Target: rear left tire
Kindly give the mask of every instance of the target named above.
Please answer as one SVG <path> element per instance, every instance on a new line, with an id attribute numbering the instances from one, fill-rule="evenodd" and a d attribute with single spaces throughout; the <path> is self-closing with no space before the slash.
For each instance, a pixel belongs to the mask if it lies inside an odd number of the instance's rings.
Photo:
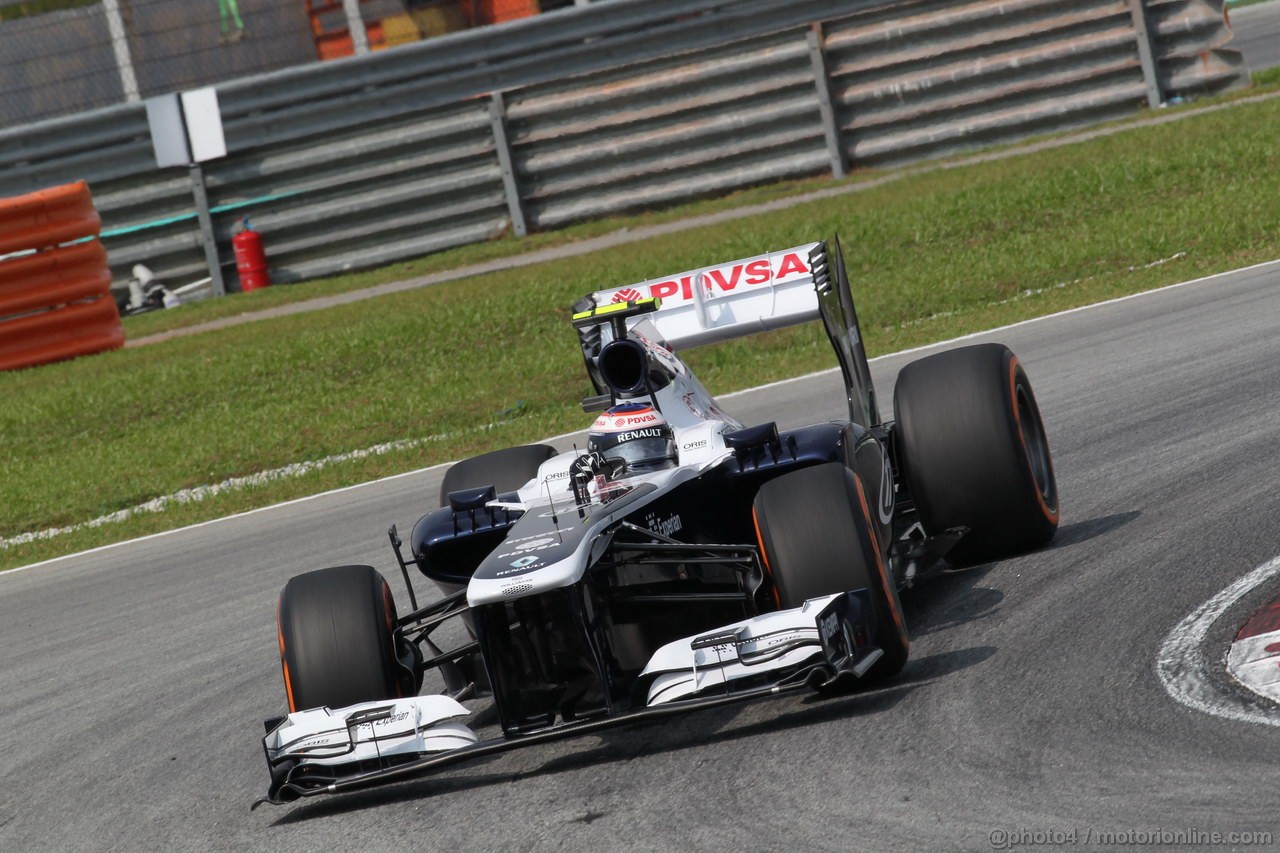
<path id="1" fill-rule="evenodd" d="M 1034 393 L 1018 358 L 1001 344 L 984 344 L 946 351 L 909 364 L 899 373 L 894 396 L 897 440 L 905 475 L 925 530 L 932 535 L 962 525 L 970 530 L 945 557 L 948 561 L 962 565 L 987 561 L 1044 546 L 1053 537 L 1059 521 L 1058 492 L 1046 435 Z"/>

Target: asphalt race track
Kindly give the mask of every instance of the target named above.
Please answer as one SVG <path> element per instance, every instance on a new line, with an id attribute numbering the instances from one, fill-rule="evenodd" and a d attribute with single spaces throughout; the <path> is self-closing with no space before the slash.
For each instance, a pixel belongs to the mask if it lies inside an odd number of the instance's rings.
<path id="1" fill-rule="evenodd" d="M 988 850 L 996 842 L 1052 831 L 1093 848 L 1101 832 L 1280 832 L 1276 803 L 1280 727 L 1213 717 L 1172 701 L 1156 675 L 1155 660 L 1169 631 L 1202 603 L 1280 551 L 1280 262 L 993 333 L 1020 354 L 1040 398 L 1058 472 L 1065 521 L 1052 547 L 1040 553 L 950 575 L 906 594 L 913 655 L 902 675 L 880 690 L 835 700 L 790 696 L 518 751 L 395 786 L 250 813 L 249 804 L 266 789 L 261 720 L 283 708 L 274 623 L 275 596 L 291 574 L 326 565 L 367 562 L 394 572 L 384 530 L 391 521 L 407 528 L 433 501 L 441 471 L 417 473 L 0 576 L 0 753 L 5 759 L 0 806 L 0 850 L 622 850 Z M 842 414 L 837 375 L 828 373 L 725 399 L 745 422 L 778 419 L 784 426 Z M 1235 628 L 1276 589 L 1267 584 L 1233 606 L 1206 634 L 1209 660 L 1219 662 Z M 896 371 L 912 354 L 875 361 L 875 377 L 886 407 Z M 1211 672 L 1208 682 L 1224 701 L 1249 702 Z"/>
<path id="2" fill-rule="evenodd" d="M 1280 65 L 1280 0 L 1268 2 L 1229 11 L 1233 37 L 1227 46 L 1241 51 L 1251 72 L 1256 72 Z"/>

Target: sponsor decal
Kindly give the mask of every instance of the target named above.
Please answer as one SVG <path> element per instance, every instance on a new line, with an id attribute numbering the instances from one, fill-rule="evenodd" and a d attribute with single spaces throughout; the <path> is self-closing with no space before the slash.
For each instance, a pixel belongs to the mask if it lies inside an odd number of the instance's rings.
<path id="1" fill-rule="evenodd" d="M 578 505 L 569 505 L 563 506 L 558 509 L 549 509 L 538 514 L 537 518 L 547 519 L 555 517 L 559 517 L 561 530 L 567 530 L 575 526 L 580 519 L 566 514 L 566 510 L 581 509 L 587 508 L 590 504 L 590 501 L 586 504 Z M 499 555 L 499 557 L 510 556 L 510 554 Z"/>
<path id="2" fill-rule="evenodd" d="M 497 555 L 496 559 L 503 559 L 521 554 L 527 555 L 509 565 L 521 568 L 521 560 L 536 561 L 537 557 L 528 556 L 528 552 L 543 551 L 558 547 L 558 541 L 554 538 L 546 538 L 538 541 L 521 545 L 508 552 Z"/>
<path id="3" fill-rule="evenodd" d="M 665 519 L 658 519 L 656 513 L 648 513 L 645 518 L 645 526 L 650 530 L 661 535 L 670 537 L 681 530 L 683 525 L 681 517 L 677 514 L 673 514 Z"/>
<path id="4" fill-rule="evenodd" d="M 878 510 L 881 523 L 886 525 L 891 522 L 895 503 L 894 486 L 891 465 L 888 455 L 887 448 L 882 447 L 882 467 L 880 497 L 880 503 Z"/>
<path id="5" fill-rule="evenodd" d="M 515 575 L 543 567 L 543 565 L 539 559 L 535 561 L 517 568 L 511 568 L 502 570 L 494 573 L 494 577 L 499 578 L 511 575 Z"/>
<path id="6" fill-rule="evenodd" d="M 624 442 L 645 438 L 659 438 L 663 437 L 663 433 L 660 429 L 654 428 L 648 429 L 638 429 L 616 433 L 617 441 Z"/>
<path id="7" fill-rule="evenodd" d="M 597 418 L 592 427 L 592 431 L 611 431 L 633 427 L 665 423 L 665 419 L 648 405 L 627 411 L 613 411 L 605 412 Z"/>
<path id="8" fill-rule="evenodd" d="M 763 647 L 770 647 L 792 642 L 797 639 L 805 639 L 804 634 L 798 631 L 784 631 L 758 638 L 751 638 L 756 643 L 758 648 Z"/>
<path id="9" fill-rule="evenodd" d="M 531 555 L 529 556 L 522 557 L 510 563 L 511 566 L 519 569 L 526 568 L 534 563 L 538 562 L 539 558 Z"/>
<path id="10" fill-rule="evenodd" d="M 822 637 L 824 641 L 829 642 L 835 638 L 839 632 L 840 624 L 837 614 L 831 613 L 821 619 L 818 626 Z"/>
<path id="11" fill-rule="evenodd" d="M 620 290 L 615 294 L 612 300 L 614 302 L 633 302 L 638 301 L 643 298 L 642 294 L 638 290 L 628 287 Z"/>
<path id="12" fill-rule="evenodd" d="M 683 375 L 688 371 L 683 363 L 675 357 L 669 344 L 661 341 L 653 341 L 633 329 L 631 334 L 645 346 L 647 351 L 652 358 L 665 365 L 674 373 Z"/>
<path id="13" fill-rule="evenodd" d="M 614 426 L 619 428 L 623 427 L 640 425 L 659 422 L 659 418 L 654 412 L 640 415 L 615 418 L 614 422 Z"/>
<path id="14" fill-rule="evenodd" d="M 702 286 L 713 296 L 723 293 L 730 293 L 738 289 L 775 283 L 797 276 L 811 274 L 806 259 L 798 252 L 789 252 L 783 255 L 762 257 L 684 275 L 677 278 L 621 289 L 614 294 L 613 301 L 626 301 L 633 298 L 622 294 L 638 294 L 638 287 L 647 287 L 649 296 L 660 298 L 668 303 L 692 300 L 695 278 L 700 278 Z"/>
<path id="15" fill-rule="evenodd" d="M 555 537 L 542 537 L 530 540 L 516 546 L 513 553 L 525 552 L 531 550 L 540 549 L 546 546 L 554 544 L 556 541 Z"/>
<path id="16" fill-rule="evenodd" d="M 686 451 L 690 451 L 704 448 L 708 446 L 708 440 L 704 439 L 683 443 L 680 450 Z"/>
<path id="17" fill-rule="evenodd" d="M 375 727 L 382 727 L 394 724 L 408 719 L 410 712 L 406 709 L 392 714 L 388 717 L 368 722 L 360 723 L 356 728 L 357 730 L 367 728 L 371 730 Z"/>

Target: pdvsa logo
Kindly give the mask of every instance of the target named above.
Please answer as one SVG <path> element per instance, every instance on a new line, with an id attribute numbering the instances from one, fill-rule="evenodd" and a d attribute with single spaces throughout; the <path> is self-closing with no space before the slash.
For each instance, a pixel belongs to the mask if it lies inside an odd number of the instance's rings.
<path id="1" fill-rule="evenodd" d="M 631 416 L 615 419 L 614 426 L 620 428 L 628 426 L 641 425 L 649 423 L 654 423 L 658 421 L 658 417 L 652 414 L 637 416 Z"/>

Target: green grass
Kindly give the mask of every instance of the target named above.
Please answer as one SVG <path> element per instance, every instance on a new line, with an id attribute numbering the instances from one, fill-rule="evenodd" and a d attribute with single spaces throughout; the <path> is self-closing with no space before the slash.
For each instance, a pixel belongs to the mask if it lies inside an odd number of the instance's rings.
<path id="1" fill-rule="evenodd" d="M 1268 88 L 1280 85 L 1280 65 L 1272 68 L 1252 73 L 1252 81 L 1255 88 Z"/>
<path id="2" fill-rule="evenodd" d="M 163 332 L 306 300 L 362 289 L 515 256 L 542 249 L 569 245 L 599 236 L 767 202 L 831 187 L 834 183 L 826 177 L 777 183 L 744 189 L 724 197 L 709 199 L 660 211 L 610 217 L 577 224 L 560 230 L 529 235 L 523 238 L 508 236 L 481 243 L 472 244 L 377 268 L 254 291 L 125 318 L 124 322 L 127 338 L 133 340 Z M 864 172 L 847 177 L 846 182 L 859 183 L 881 177 L 880 173 Z"/>
<path id="3" fill-rule="evenodd" d="M 461 247 L 386 266 L 205 301 L 170 310 L 149 313 L 124 319 L 127 338 L 131 341 L 172 330 L 285 305 L 411 279 L 511 257 L 541 249 L 567 246 L 597 237 L 742 208 L 820 191 L 891 181 L 925 170 L 967 163 L 975 154 L 963 152 L 926 165 L 914 165 L 886 170 L 858 170 L 838 182 L 822 176 L 743 189 L 732 194 L 659 211 L 609 217 L 523 238 L 511 236 Z M 993 147 L 980 153 L 1005 152 L 1040 143 L 1063 144 L 1084 133 L 1134 126 L 1165 113 L 1146 111 L 1085 131 L 1051 133 Z M 1171 107 L 1168 112 L 1184 112 L 1257 95 L 1256 89 L 1246 89 Z"/>
<path id="4" fill-rule="evenodd" d="M 567 316 L 573 299 L 606 283 L 627 283 L 841 233 L 869 348 L 873 355 L 1280 256 L 1280 100 L 1271 100 L 1003 161 L 918 174 L 882 187 L 578 258 L 391 295 L 362 303 L 241 326 L 27 371 L 0 374 L 0 537 L 80 522 L 186 488 L 403 438 L 449 435 L 403 451 L 337 465 L 303 477 L 0 551 L 4 568 L 585 426 L 577 401 L 589 391 Z M 833 365 L 834 361 L 818 327 L 812 325 L 691 352 L 687 359 L 715 394 Z"/>

